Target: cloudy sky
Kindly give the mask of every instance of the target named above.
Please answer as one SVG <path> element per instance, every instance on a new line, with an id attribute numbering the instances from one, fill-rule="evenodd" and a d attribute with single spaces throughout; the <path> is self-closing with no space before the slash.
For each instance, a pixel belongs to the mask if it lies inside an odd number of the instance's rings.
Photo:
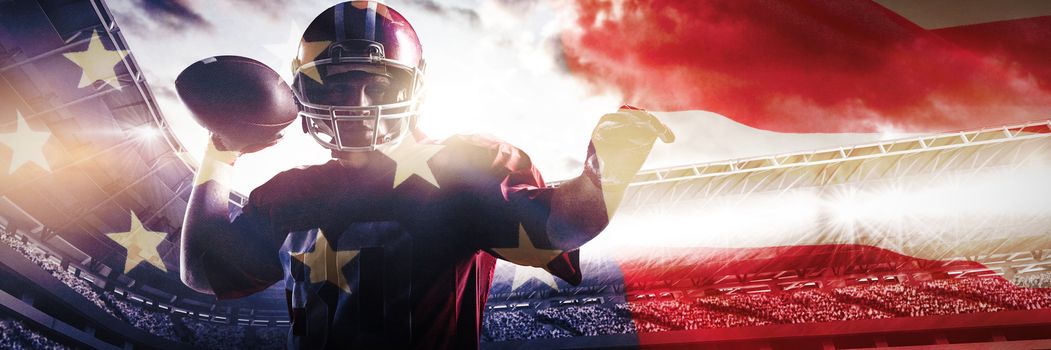
<path id="1" fill-rule="evenodd" d="M 730 1 L 536 0 L 386 0 L 412 22 L 422 41 L 428 65 L 429 94 L 420 126 L 435 139 L 457 133 L 490 133 L 527 151 L 548 180 L 564 179 L 577 174 L 595 120 L 626 102 L 655 111 L 680 137 L 674 145 L 658 145 L 647 167 L 660 167 L 856 144 L 908 134 L 967 129 L 1045 119 L 1051 114 L 1051 67 L 1047 63 L 1051 25 L 1047 6 L 1020 8 L 998 18 L 991 9 L 910 9 L 897 2 L 778 3 Z M 281 1 L 127 0 L 109 4 L 174 130 L 190 151 L 203 151 L 206 132 L 192 121 L 174 93 L 173 80 L 181 70 L 197 60 L 214 55 L 242 55 L 262 61 L 286 76 L 302 28 L 334 1 Z M 238 161 L 238 190 L 247 191 L 285 168 L 326 161 L 328 153 L 299 131 L 298 123 L 292 124 L 281 144 Z"/>
<path id="2" fill-rule="evenodd" d="M 438 3 L 426 0 L 388 2 L 412 22 L 422 41 L 428 66 L 429 94 L 421 127 L 431 136 L 438 138 L 456 133 L 490 133 L 528 151 L 549 180 L 567 178 L 579 171 L 593 123 L 604 113 L 616 110 L 621 98 L 614 92 L 597 93 L 563 70 L 559 37 L 566 12 L 557 10 L 558 4 L 532 1 L 455 1 Z M 286 4 L 276 1 L 251 2 L 247 1 L 211 2 L 188 0 L 135 0 L 110 4 L 134 54 L 146 72 L 163 111 L 187 148 L 195 152 L 202 151 L 206 133 L 190 119 L 174 92 L 173 80 L 183 68 L 202 58 L 224 54 L 242 55 L 262 61 L 289 77 L 288 68 L 303 28 L 333 1 L 303 1 Z M 298 123 L 292 124 L 280 145 L 245 157 L 238 164 L 238 189 L 251 189 L 280 170 L 299 165 L 324 162 L 329 153 L 299 131 Z"/>

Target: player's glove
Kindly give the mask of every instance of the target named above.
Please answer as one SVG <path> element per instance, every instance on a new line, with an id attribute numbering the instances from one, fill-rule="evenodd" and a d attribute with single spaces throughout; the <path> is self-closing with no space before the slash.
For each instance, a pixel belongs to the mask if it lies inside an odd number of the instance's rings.
<path id="1" fill-rule="evenodd" d="M 589 163 L 598 160 L 601 171 L 601 179 L 604 184 L 621 184 L 625 185 L 630 182 L 647 158 L 655 141 L 659 138 L 666 143 L 674 142 L 675 136 L 671 130 L 653 115 L 639 108 L 626 105 L 620 108 L 617 112 L 604 115 L 594 129 L 592 136 L 592 144 L 595 149 L 594 159 L 589 159 Z"/>

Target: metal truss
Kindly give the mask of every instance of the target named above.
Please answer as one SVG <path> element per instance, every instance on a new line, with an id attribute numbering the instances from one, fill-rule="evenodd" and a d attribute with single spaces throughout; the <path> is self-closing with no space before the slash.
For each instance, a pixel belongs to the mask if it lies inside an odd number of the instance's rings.
<path id="1" fill-rule="evenodd" d="M 94 30 L 100 27 L 98 25 L 94 25 L 83 29 L 71 37 L 67 39 L 65 44 L 54 49 L 21 60 L 15 61 L 9 64 L 0 67 L 0 73 L 16 68 L 25 64 L 31 63 L 44 58 L 67 52 L 72 48 L 88 43 L 91 37 L 80 35 L 83 33 L 90 33 L 89 30 Z M 11 54 L 6 56 L 13 58 L 16 54 Z"/>
<path id="2" fill-rule="evenodd" d="M 936 176 L 949 171 L 1015 164 L 1035 156 L 1046 155 L 1051 147 L 1051 120 L 1005 127 L 948 133 L 817 151 L 758 157 L 643 171 L 636 176 L 621 204 L 623 208 L 653 205 L 671 205 L 683 200 L 731 194 L 745 194 L 758 191 L 786 191 L 793 188 L 808 186 L 819 186 L 917 175 Z"/>
<path id="3" fill-rule="evenodd" d="M 132 82 L 147 108 L 154 124 L 156 125 L 173 151 L 177 152 L 185 149 L 169 127 L 158 107 L 146 83 L 143 73 L 138 69 L 138 65 L 130 55 L 126 55 L 121 58 L 121 62 L 132 77 Z M 119 32 L 116 22 L 112 20 L 112 14 L 104 2 L 100 0 L 91 0 L 90 2 L 103 28 L 105 33 L 113 44 L 118 50 L 131 51 L 123 37 Z M 190 170 L 196 170 L 192 163 L 183 162 Z"/>

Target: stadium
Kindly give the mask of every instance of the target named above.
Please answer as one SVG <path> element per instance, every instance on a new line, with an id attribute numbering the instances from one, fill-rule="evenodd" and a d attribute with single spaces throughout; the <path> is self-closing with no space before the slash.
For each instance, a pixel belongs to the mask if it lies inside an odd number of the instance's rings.
<path id="1" fill-rule="evenodd" d="M 1030 123 L 942 133 L 826 149 L 648 170 L 637 175 L 622 205 L 622 215 L 581 257 L 584 281 L 575 287 L 537 269 L 499 263 L 483 319 L 483 349 L 591 348 L 724 349 L 991 348 L 1051 348 L 1051 200 L 1046 179 L 1051 169 L 1051 120 L 1037 120 Z M 6 149 L 0 152 L 0 165 L 11 164 L 0 190 L 0 349 L 283 348 L 290 327 L 284 287 L 280 283 L 250 297 L 220 301 L 187 288 L 179 279 L 179 236 L 197 165 L 173 133 L 133 56 L 120 55 L 114 79 L 93 81 L 87 90 L 76 85 L 81 71 L 63 55 L 103 38 L 111 51 L 130 51 L 106 4 L 101 1 L 0 1 L 0 114 L 11 108 L 12 118 L 0 121 L 0 132 L 49 133 L 45 159 L 28 159 Z M 130 235 L 156 236 L 155 252 L 127 241 Z M 235 193 L 229 207 L 238 212 L 247 199 Z"/>

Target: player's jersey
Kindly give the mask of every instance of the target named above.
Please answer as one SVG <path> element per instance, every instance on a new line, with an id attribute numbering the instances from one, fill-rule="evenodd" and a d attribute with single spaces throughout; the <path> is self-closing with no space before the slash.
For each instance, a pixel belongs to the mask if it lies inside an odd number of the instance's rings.
<path id="1" fill-rule="evenodd" d="M 410 140 L 389 153 L 372 152 L 364 168 L 351 168 L 336 162 L 285 171 L 251 193 L 243 212 L 234 221 L 235 226 L 259 234 L 258 239 L 274 243 L 285 240 L 289 254 L 284 257 L 293 325 L 290 347 L 309 349 L 360 347 L 477 348 L 481 316 L 497 256 L 518 263 L 544 267 L 570 283 L 580 283 L 577 254 L 553 249 L 545 232 L 552 193 L 524 153 L 509 145 L 478 136 L 457 136 L 435 145 Z M 210 274 L 211 285 L 219 297 L 235 297 L 252 293 L 276 282 L 271 273 L 264 276 L 231 268 Z M 277 257 L 279 243 L 271 251 Z"/>

